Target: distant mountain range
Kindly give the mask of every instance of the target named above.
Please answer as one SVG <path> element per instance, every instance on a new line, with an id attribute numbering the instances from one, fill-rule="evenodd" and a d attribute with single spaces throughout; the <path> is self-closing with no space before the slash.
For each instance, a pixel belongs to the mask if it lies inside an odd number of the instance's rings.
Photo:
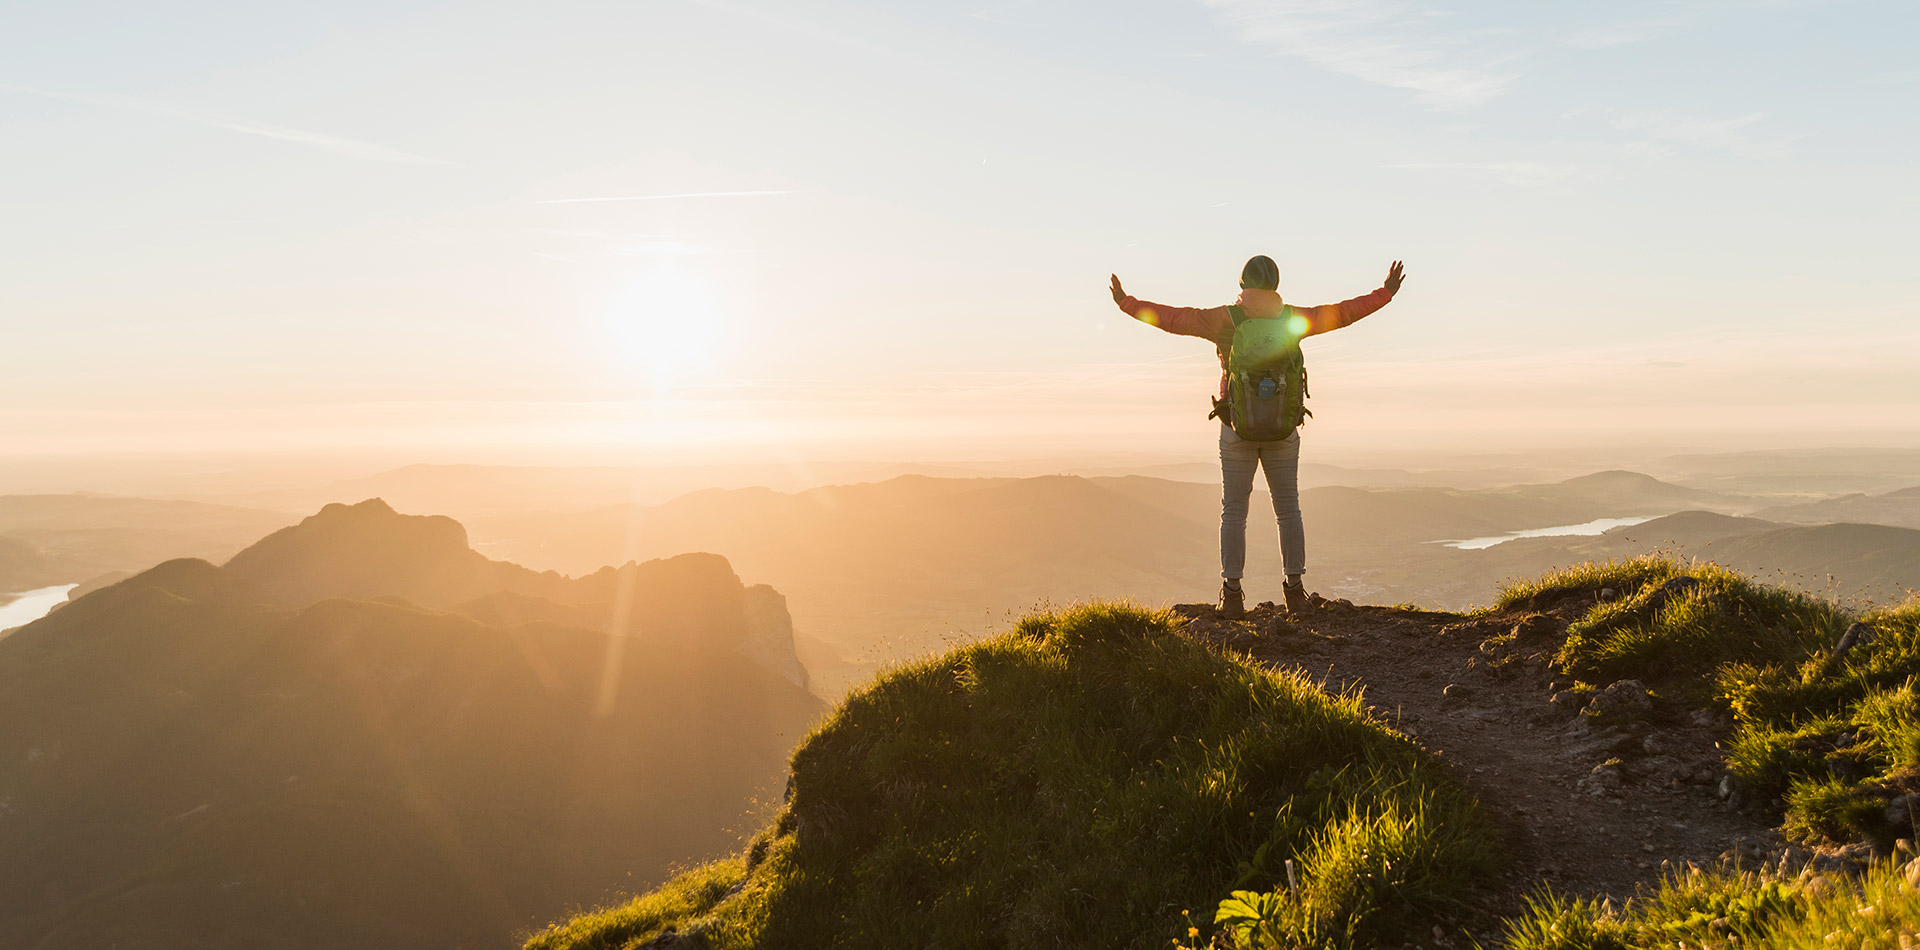
<path id="1" fill-rule="evenodd" d="M 759 489 L 701 491 L 662 504 L 488 518 L 474 523 L 481 548 L 522 563 L 564 570 L 680 550 L 719 551 L 750 575 L 767 579 L 790 597 L 799 630 L 827 639 L 840 654 L 862 660 L 846 676 L 886 660 L 986 632 L 1012 614 L 1040 603 L 1127 596 L 1149 603 L 1211 599 L 1217 587 L 1218 486 L 1137 476 L 954 479 L 908 476 L 885 481 L 788 493 Z M 1501 581 L 1592 556 L 1629 556 L 1662 545 L 1721 551 L 1733 525 L 1759 532 L 1771 522 L 1739 522 L 1734 516 L 1758 506 L 1755 499 L 1696 490 L 1632 472 L 1609 471 L 1553 483 L 1482 489 L 1317 487 L 1302 492 L 1309 537 L 1309 583 L 1326 594 L 1386 603 L 1409 601 L 1452 608 L 1490 601 Z M 1656 518 L 1692 509 L 1715 521 L 1671 542 L 1646 540 L 1680 523 L 1604 536 L 1539 538 L 1465 552 L 1438 543 L 1623 517 Z M 1250 524 L 1249 582 L 1256 600 L 1275 597 L 1280 569 L 1268 502 L 1258 496 Z M 1859 560 L 1824 542 L 1807 558 L 1835 565 L 1851 587 L 1920 584 L 1897 557 Z M 1814 537 L 1789 534 L 1743 558 L 1742 567 L 1764 575 L 1791 561 L 1785 549 Z M 1845 544 L 1870 542 L 1856 531 Z"/>
<path id="2" fill-rule="evenodd" d="M 1890 525 L 1899 527 L 1920 528 L 1920 485 L 1879 494 L 1856 493 L 1815 501 L 1766 508 L 1753 513 L 1758 517 L 1796 524 L 1849 523 Z"/>
<path id="3" fill-rule="evenodd" d="M 1821 595 L 1839 601 L 1890 603 L 1900 601 L 1920 586 L 1920 530 L 1873 524 L 1788 525 L 1757 518 L 1735 518 L 1693 510 L 1610 531 L 1596 538 L 1521 539 L 1484 552 L 1464 552 L 1485 555 L 1461 565 L 1480 575 L 1525 576 L 1555 565 L 1629 556 L 1655 549 L 1719 563 L 1764 582 Z"/>
<path id="4" fill-rule="evenodd" d="M 1675 473 L 1691 486 L 1718 491 L 1806 497 L 1851 492 L 1878 493 L 1920 484 L 1920 449 L 1813 447 L 1727 453 L 1674 455 L 1657 461 L 1654 471 Z"/>
<path id="5" fill-rule="evenodd" d="M 807 691 L 781 596 L 769 588 L 744 586 L 723 557 L 694 554 L 606 569 L 577 579 L 531 571 L 475 554 L 455 521 L 400 515 L 378 500 L 329 508 L 244 550 L 225 565 L 177 559 L 83 596 L 0 642 L 0 947 L 496 947 L 580 903 L 650 886 L 673 865 L 731 850 L 763 804 L 780 794 L 787 752 L 826 707 Z"/>
<path id="6" fill-rule="evenodd" d="M 183 557 L 223 560 L 262 535 L 297 519 L 275 511 L 191 502 L 85 494 L 0 495 L 0 594 L 47 586 L 77 583 L 106 574 L 129 575 L 164 560 Z"/>

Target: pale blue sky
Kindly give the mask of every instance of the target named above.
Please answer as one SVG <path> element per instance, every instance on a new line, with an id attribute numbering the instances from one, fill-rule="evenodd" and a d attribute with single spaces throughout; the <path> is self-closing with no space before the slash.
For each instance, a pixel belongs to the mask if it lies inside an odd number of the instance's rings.
<path id="1" fill-rule="evenodd" d="M 1313 343 L 1317 438 L 1334 447 L 1445 439 L 1496 445 L 1506 433 L 1654 433 L 1761 445 L 1781 437 L 1835 443 L 1912 439 L 1920 409 L 1915 301 L 1920 11 L 1904 2 L 1497 3 L 1295 2 L 872 4 L 854 2 L 141 4 L 13 1 L 0 7 L 0 309 L 8 353 L 0 380 L 0 440 L 16 451 L 189 447 L 532 444 L 771 439 L 965 456 L 1016 439 L 1205 449 L 1210 348 L 1126 321 L 1104 294 L 1109 270 L 1141 297 L 1191 305 L 1226 303 L 1247 255 L 1274 255 L 1288 299 L 1311 304 L 1370 291 L 1397 257 L 1411 274 L 1400 300 L 1361 324 Z"/>

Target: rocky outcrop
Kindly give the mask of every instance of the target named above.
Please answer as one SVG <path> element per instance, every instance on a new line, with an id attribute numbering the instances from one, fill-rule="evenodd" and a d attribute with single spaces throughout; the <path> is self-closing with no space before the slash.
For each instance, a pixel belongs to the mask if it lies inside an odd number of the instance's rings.
<path id="1" fill-rule="evenodd" d="M 502 590 L 564 600 L 568 581 L 557 574 L 535 572 L 511 563 L 492 561 L 470 548 L 465 528 L 448 517 L 402 515 L 376 497 L 353 505 L 330 504 L 298 524 L 273 533 L 235 555 L 224 567 L 231 575 L 249 582 L 276 603 L 295 607 L 330 598 L 367 599 L 384 595 L 400 596 L 423 606 L 442 608 Z"/>
<path id="2" fill-rule="evenodd" d="M 740 653 L 802 688 L 809 688 L 809 677 L 795 650 L 792 621 L 785 596 L 767 584 L 745 588 L 744 597 L 747 627 L 747 635 L 736 648 Z"/>

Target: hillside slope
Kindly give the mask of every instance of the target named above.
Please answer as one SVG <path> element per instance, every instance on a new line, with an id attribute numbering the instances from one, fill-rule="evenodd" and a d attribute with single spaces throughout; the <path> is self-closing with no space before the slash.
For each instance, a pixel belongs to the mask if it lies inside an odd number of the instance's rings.
<path id="1" fill-rule="evenodd" d="M 1427 755 L 1361 713 L 1357 700 L 1324 695 L 1303 677 L 1273 675 L 1180 636 L 1171 616 L 1124 608 L 1092 607 L 1028 618 L 1007 635 L 893 672 L 849 700 L 794 753 L 791 798 L 740 859 L 694 871 L 649 897 L 558 925 L 528 943 L 532 948 L 695 947 L 1157 947 L 1186 930 L 1182 910 L 1204 911 L 1234 886 L 1266 888 L 1294 877 L 1301 911 L 1285 925 L 1301 937 L 1343 932 L 1368 944 L 1397 945 L 1462 911 L 1478 876 L 1496 865 L 1496 850 L 1472 804 Z"/>
<path id="2" fill-rule="evenodd" d="M 1920 604 L 1856 617 L 1831 604 L 1712 567 L 1646 558 L 1577 568 L 1509 586 L 1495 608 L 1464 615 L 1323 600 L 1293 615 L 1262 603 L 1239 621 L 1197 604 L 1156 615 L 1099 605 L 1027 618 L 1012 633 L 893 673 L 852 698 L 796 753 L 791 800 L 741 857 L 699 869 L 632 901 L 558 923 L 528 942 L 529 950 L 817 946 L 1148 947 L 1317 948 L 1506 946 L 1522 950 L 1703 946 L 1807 947 L 1803 934 L 1920 933 L 1920 898 L 1864 905 L 1920 876 L 1920 859 L 1894 870 L 1889 843 L 1911 834 L 1920 773 Z M 1394 802 L 1410 786 L 1435 793 L 1424 811 Z M 1478 801 L 1473 814 L 1453 809 L 1461 786 Z M 1408 758 L 1388 738 L 1398 732 L 1423 750 Z M 1485 860 L 1496 849 L 1512 858 L 1502 869 Z M 1474 830 L 1453 841 L 1434 827 Z M 1171 914 L 1194 909 L 1194 930 Z"/>
<path id="3" fill-rule="evenodd" d="M 788 750 L 825 708 L 786 672 L 741 655 L 755 626 L 792 635 L 765 597 L 753 598 L 721 558 L 693 556 L 621 567 L 559 586 L 592 608 L 497 591 L 444 613 L 392 596 L 285 603 L 289 587 L 270 571 L 240 573 L 195 560 L 172 561 L 79 599 L 0 643 L 0 774 L 0 947 L 496 947 L 571 906 L 663 878 L 669 867 L 729 850 L 765 799 L 780 792 Z M 359 583 L 356 546 L 328 550 L 334 561 L 291 545 L 279 553 L 318 576 Z M 458 576 L 426 565 L 427 590 Z"/>
<path id="4" fill-rule="evenodd" d="M 1537 575 L 1554 567 L 1593 560 L 1622 559 L 1655 552 L 1713 562 L 1791 589 L 1852 602 L 1896 603 L 1920 585 L 1920 530 L 1876 525 L 1787 525 L 1755 518 L 1737 518 L 1697 511 L 1674 514 L 1630 527 L 1613 529 L 1597 537 L 1520 539 L 1455 560 L 1460 582 L 1481 583 Z"/>
<path id="5" fill-rule="evenodd" d="M 1797 524 L 1848 523 L 1873 524 L 1920 529 L 1920 485 L 1874 495 L 1855 493 L 1817 501 L 1771 507 L 1755 512 L 1756 517 Z"/>

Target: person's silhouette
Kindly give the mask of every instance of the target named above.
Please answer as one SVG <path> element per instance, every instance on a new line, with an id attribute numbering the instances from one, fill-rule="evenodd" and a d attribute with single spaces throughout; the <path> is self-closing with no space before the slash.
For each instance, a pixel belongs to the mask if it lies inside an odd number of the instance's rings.
<path id="1" fill-rule="evenodd" d="M 1285 578 L 1282 591 L 1289 611 L 1304 611 L 1308 602 L 1302 576 L 1306 570 L 1305 541 L 1297 483 L 1300 442 L 1298 429 L 1285 439 L 1268 442 L 1247 441 L 1236 434 L 1226 418 L 1222 418 L 1219 442 L 1223 486 L 1220 546 L 1223 582 L 1220 609 L 1234 618 L 1244 613 L 1243 577 L 1246 550 L 1245 529 L 1255 469 L 1264 468 L 1276 514 Z M 1278 291 L 1278 265 L 1264 254 L 1250 259 L 1243 268 L 1237 305 L 1248 319 L 1286 319 L 1301 338 L 1340 329 L 1380 309 L 1395 296 L 1405 276 L 1402 262 L 1394 261 L 1382 287 L 1366 295 L 1337 303 L 1312 307 L 1286 305 Z M 1222 366 L 1220 397 L 1226 398 L 1228 356 L 1235 329 L 1230 305 L 1208 308 L 1181 308 L 1143 301 L 1126 294 L 1117 275 L 1113 275 L 1110 288 L 1114 301 L 1128 316 L 1171 333 L 1203 338 L 1215 344 Z"/>

